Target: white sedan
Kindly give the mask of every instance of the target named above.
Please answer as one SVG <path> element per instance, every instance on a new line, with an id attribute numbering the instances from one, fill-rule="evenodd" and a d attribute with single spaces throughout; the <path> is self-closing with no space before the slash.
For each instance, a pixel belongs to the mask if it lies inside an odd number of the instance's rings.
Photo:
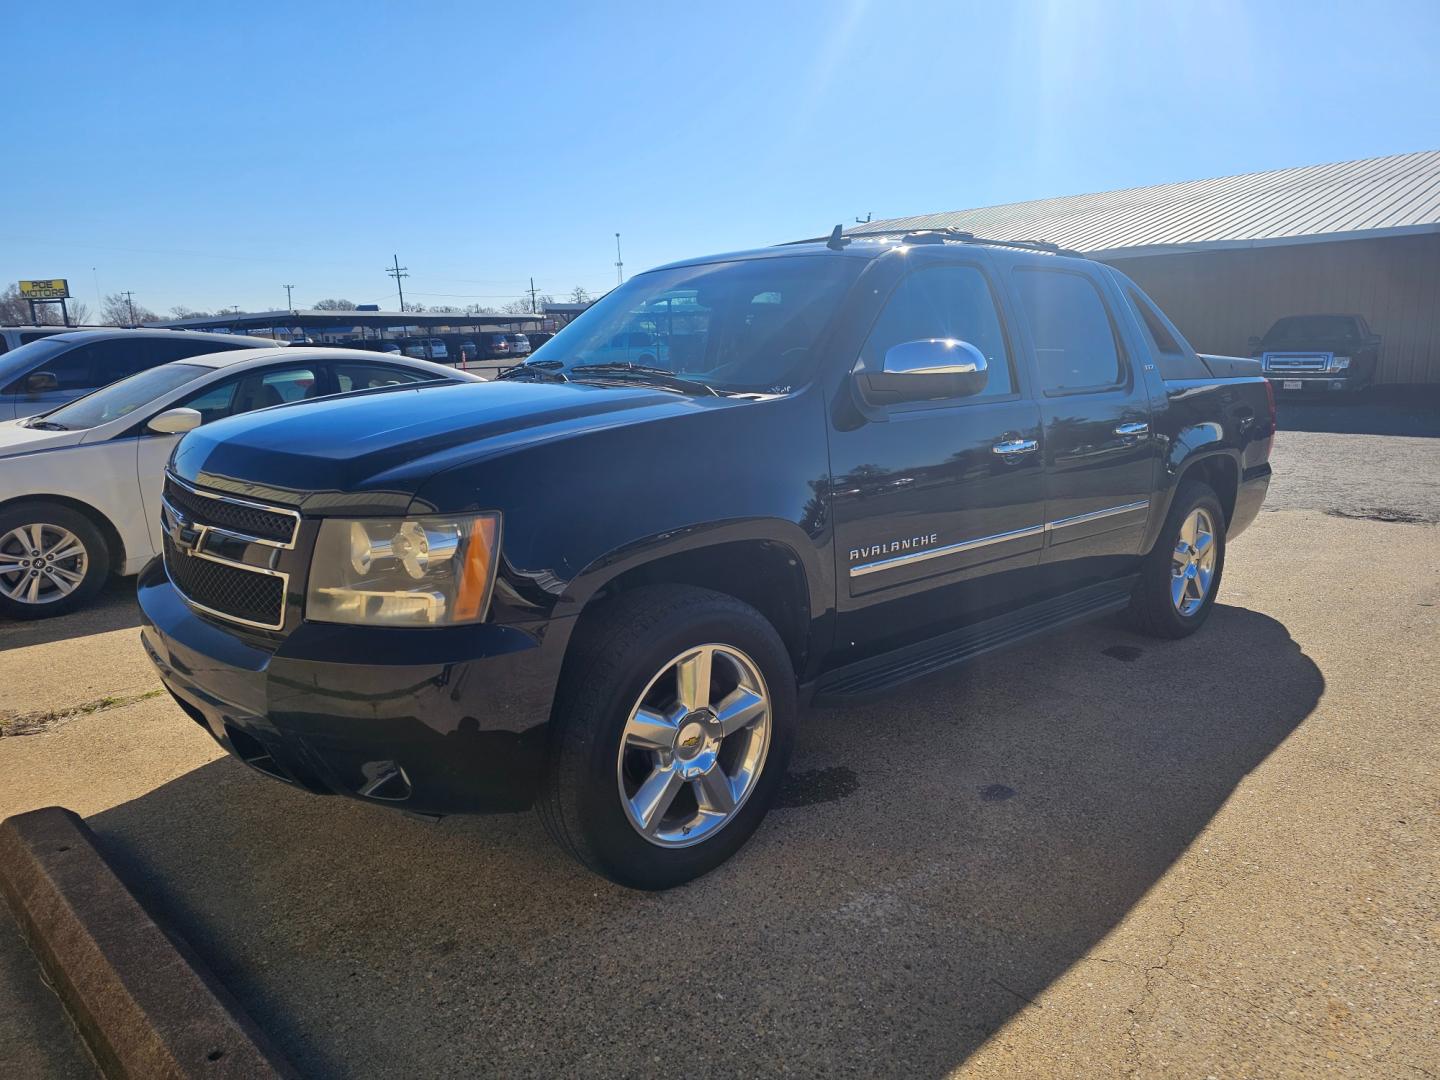
<path id="1" fill-rule="evenodd" d="M 39 416 L 0 423 L 0 616 L 31 619 L 61 614 L 86 603 L 111 573 L 135 574 L 161 546 L 159 505 L 165 464 L 182 433 L 217 419 L 265 407 L 382 387 L 419 386 L 440 381 L 483 382 L 478 376 L 427 361 L 357 350 L 295 347 L 217 352 L 151 368 Z"/>

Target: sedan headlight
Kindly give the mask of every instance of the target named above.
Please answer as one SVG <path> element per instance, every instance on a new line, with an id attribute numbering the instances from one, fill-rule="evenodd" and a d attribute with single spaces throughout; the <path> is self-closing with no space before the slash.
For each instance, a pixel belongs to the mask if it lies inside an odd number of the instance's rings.
<path id="1" fill-rule="evenodd" d="M 1350 365 L 1352 358 L 1344 356 L 1333 356 L 1331 363 L 1331 371 L 1347 370 Z"/>
<path id="2" fill-rule="evenodd" d="M 400 519 L 323 519 L 312 558 L 307 593 L 306 618 L 317 621 L 386 626 L 438 626 L 477 622 L 485 617 L 496 570 L 500 532 L 500 516 L 494 513 L 469 516 L 431 516 Z"/>

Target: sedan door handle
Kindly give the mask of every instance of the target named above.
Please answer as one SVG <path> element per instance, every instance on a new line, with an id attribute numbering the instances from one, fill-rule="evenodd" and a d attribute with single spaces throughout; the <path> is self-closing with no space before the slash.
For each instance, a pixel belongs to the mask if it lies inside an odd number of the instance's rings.
<path id="1" fill-rule="evenodd" d="M 1024 454 L 1038 450 L 1038 440 L 1032 439 L 1015 439 L 997 442 L 992 448 L 993 453 L 1006 456 Z"/>
<path id="2" fill-rule="evenodd" d="M 1147 434 L 1149 430 L 1149 424 L 1144 422 L 1130 422 L 1121 424 L 1114 428 L 1114 433 L 1119 436 L 1126 437 L 1133 437 Z"/>

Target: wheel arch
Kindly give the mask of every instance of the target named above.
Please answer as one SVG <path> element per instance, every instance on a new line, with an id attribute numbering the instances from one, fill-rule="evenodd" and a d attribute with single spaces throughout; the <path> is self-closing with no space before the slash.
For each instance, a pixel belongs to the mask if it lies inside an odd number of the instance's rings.
<path id="1" fill-rule="evenodd" d="M 667 584 L 696 586 L 731 596 L 757 609 L 775 628 L 784 643 L 799 677 L 810 655 L 811 626 L 825 608 L 818 556 L 811 541 L 793 525 L 789 526 L 801 537 L 788 536 L 772 522 L 748 522 L 707 529 L 685 537 L 655 538 L 596 561 L 573 580 L 563 599 L 578 610 L 577 628 L 618 594 L 641 586 Z"/>
<path id="2" fill-rule="evenodd" d="M 123 540 L 117 528 L 108 516 L 90 504 L 70 496 L 51 494 L 42 495 L 31 493 L 16 496 L 0 501 L 0 512 L 29 503 L 50 503 L 64 506 L 81 514 L 91 521 L 99 531 L 106 545 L 109 558 L 111 574 L 119 573 L 125 563 L 126 553 Z"/>

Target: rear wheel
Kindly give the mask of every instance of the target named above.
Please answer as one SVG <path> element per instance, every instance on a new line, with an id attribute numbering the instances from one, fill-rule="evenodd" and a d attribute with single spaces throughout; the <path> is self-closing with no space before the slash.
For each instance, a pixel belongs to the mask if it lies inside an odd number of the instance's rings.
<path id="1" fill-rule="evenodd" d="M 87 603 L 102 586 L 110 570 L 109 552 L 102 535 L 89 518 L 69 507 L 54 503 L 36 502 L 14 505 L 0 512 L 0 614 L 15 619 L 39 619 L 67 613 Z"/>
<path id="2" fill-rule="evenodd" d="M 772 626 L 755 609 L 723 594 L 689 587 L 659 586 L 640 589 L 619 599 L 582 633 L 557 706 L 551 764 L 538 807 L 551 837 L 589 868 L 621 884 L 642 889 L 666 889 L 702 875 L 729 858 L 745 842 L 767 812 L 782 779 L 792 743 L 796 711 L 794 676 L 786 650 Z"/>
<path id="3" fill-rule="evenodd" d="M 1189 481 L 1178 490 L 1157 543 L 1144 562 L 1140 580 L 1132 597 L 1130 612 L 1132 624 L 1143 633 L 1162 638 L 1182 638 L 1196 631 L 1204 622 L 1213 607 L 1223 571 L 1225 552 L 1225 516 L 1216 494 L 1205 484 Z"/>

